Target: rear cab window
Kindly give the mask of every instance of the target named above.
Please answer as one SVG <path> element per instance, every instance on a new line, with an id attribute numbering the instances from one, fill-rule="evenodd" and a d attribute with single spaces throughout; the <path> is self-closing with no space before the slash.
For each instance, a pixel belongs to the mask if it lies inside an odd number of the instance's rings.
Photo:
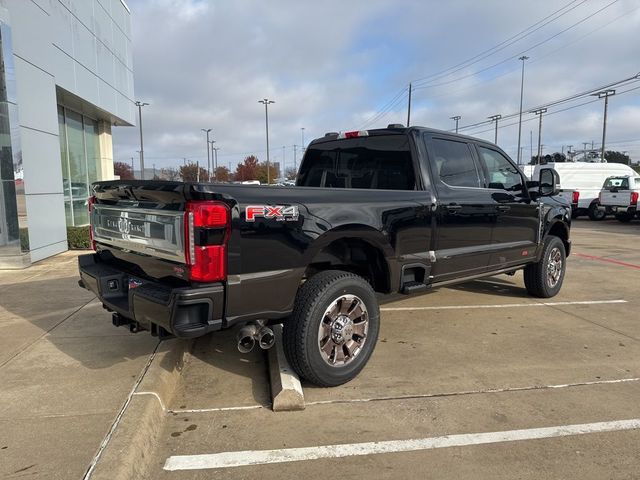
<path id="1" fill-rule="evenodd" d="M 609 177 L 604 181 L 603 189 L 607 190 L 614 189 L 629 189 L 629 177 Z"/>
<path id="2" fill-rule="evenodd" d="M 298 175 L 297 186 L 358 189 L 413 190 L 417 189 L 415 170 L 408 135 L 377 135 L 353 138 L 340 139 L 312 144 L 307 150 Z"/>

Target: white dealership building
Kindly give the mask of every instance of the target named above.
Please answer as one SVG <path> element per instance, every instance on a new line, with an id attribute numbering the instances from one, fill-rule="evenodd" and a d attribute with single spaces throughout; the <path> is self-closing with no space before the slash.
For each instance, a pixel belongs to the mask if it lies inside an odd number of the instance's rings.
<path id="1" fill-rule="evenodd" d="M 112 126 L 133 126 L 135 119 L 130 11 L 124 0 L 0 0 L 0 268 L 22 267 L 68 249 L 66 226 L 79 226 L 88 224 L 87 199 L 90 185 L 93 181 L 113 178 Z"/>

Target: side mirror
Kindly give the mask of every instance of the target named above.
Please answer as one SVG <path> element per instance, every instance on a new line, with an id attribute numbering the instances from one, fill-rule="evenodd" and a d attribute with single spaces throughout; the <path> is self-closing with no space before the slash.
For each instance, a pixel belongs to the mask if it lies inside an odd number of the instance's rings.
<path id="1" fill-rule="evenodd" d="M 538 191 L 540 196 L 554 196 L 558 194 L 560 190 L 560 179 L 559 175 L 555 169 L 545 168 L 540 170 Z"/>

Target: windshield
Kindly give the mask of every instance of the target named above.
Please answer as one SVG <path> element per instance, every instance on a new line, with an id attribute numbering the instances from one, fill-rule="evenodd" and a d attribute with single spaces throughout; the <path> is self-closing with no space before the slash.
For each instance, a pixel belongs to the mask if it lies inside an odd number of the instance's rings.
<path id="1" fill-rule="evenodd" d="M 297 185 L 302 186 L 334 188 L 414 190 L 416 185 L 408 137 L 401 135 L 389 135 L 344 139 L 314 144 L 308 148 L 298 176 Z"/>

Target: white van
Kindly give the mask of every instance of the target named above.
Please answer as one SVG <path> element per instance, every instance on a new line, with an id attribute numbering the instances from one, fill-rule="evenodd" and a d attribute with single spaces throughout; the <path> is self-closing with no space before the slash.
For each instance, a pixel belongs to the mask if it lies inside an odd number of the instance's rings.
<path id="1" fill-rule="evenodd" d="M 523 167 L 524 174 L 530 179 L 538 178 L 540 168 L 553 168 L 559 173 L 562 190 L 579 191 L 577 208 L 573 213 L 574 217 L 587 214 L 591 220 L 599 220 L 604 219 L 607 213 L 605 209 L 600 207 L 598 199 L 600 191 L 607 178 L 615 176 L 636 176 L 635 171 L 625 164 L 610 163 L 568 162 L 562 163 L 549 163 L 542 165 L 527 165 Z"/>

